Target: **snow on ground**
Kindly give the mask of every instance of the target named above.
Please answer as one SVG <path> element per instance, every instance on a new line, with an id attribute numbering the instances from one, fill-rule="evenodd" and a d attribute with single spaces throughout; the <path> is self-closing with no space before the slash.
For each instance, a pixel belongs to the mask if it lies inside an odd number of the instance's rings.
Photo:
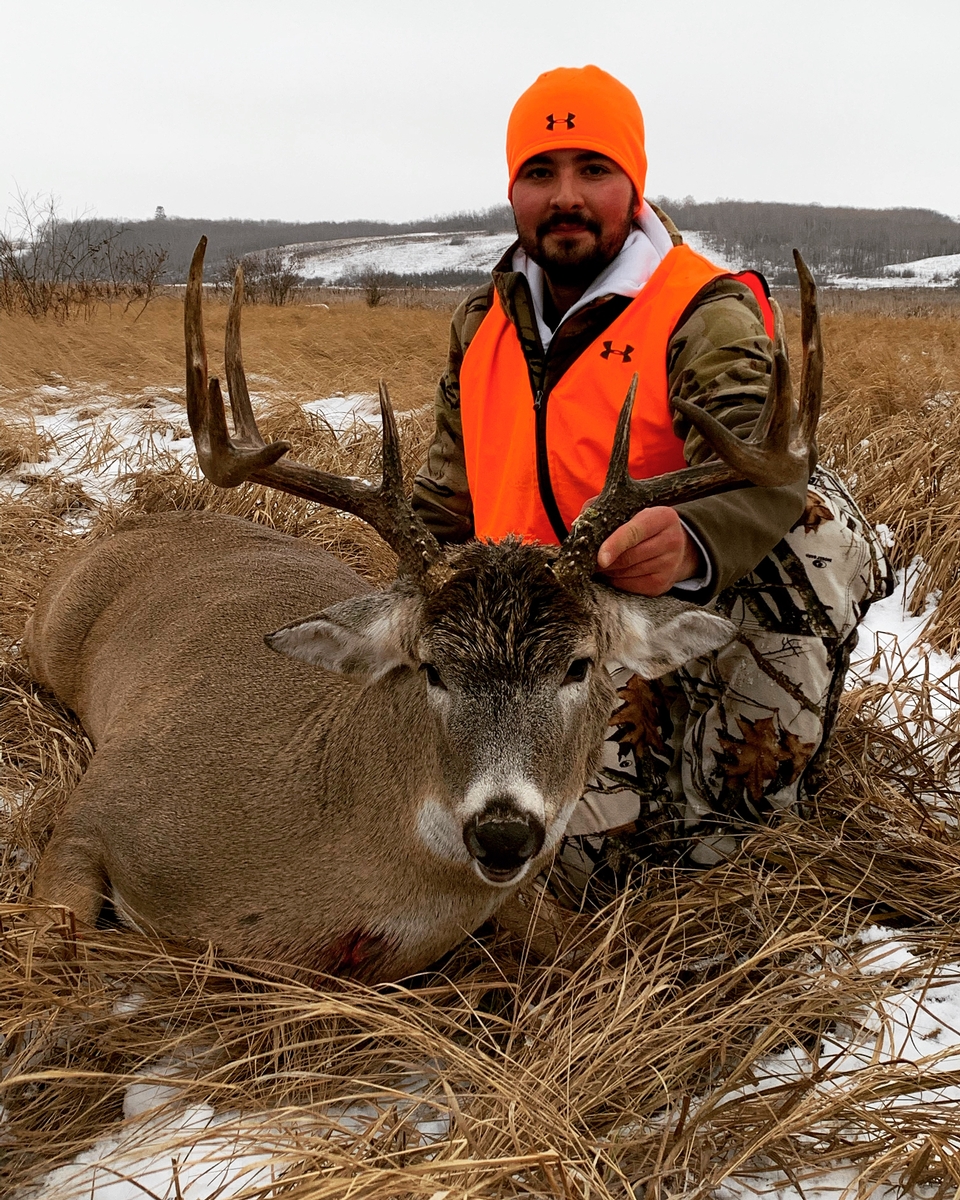
<path id="1" fill-rule="evenodd" d="M 251 1123 L 233 1111 L 216 1114 L 210 1106 L 199 1104 L 175 1106 L 177 1088 L 144 1082 L 128 1086 L 123 1105 L 123 1122 L 114 1133 L 78 1155 L 72 1164 L 52 1171 L 31 1193 L 31 1200 L 143 1200 L 147 1196 L 162 1200 L 202 1200 L 214 1196 L 227 1200 L 247 1188 L 263 1187 L 277 1180 L 275 1160 L 288 1143 L 289 1134 L 262 1118 Z M 164 1074 L 163 1068 L 152 1068 L 152 1077 Z"/>
<path id="2" fill-rule="evenodd" d="M 115 1131 L 78 1155 L 72 1163 L 50 1172 L 23 1200 L 188 1200 L 225 1200 L 258 1187 L 264 1189 L 281 1178 L 285 1167 L 297 1163 L 299 1140 L 308 1138 L 314 1152 L 319 1137 L 347 1143 L 374 1127 L 403 1125 L 407 1146 L 429 1145 L 449 1135 L 450 1115 L 435 1069 L 407 1075 L 396 1089 L 386 1090 L 362 1102 L 329 1105 L 325 1113 L 309 1118 L 284 1119 L 284 1114 L 217 1112 L 209 1105 L 177 1102 L 178 1088 L 159 1082 L 164 1077 L 175 1077 L 183 1066 L 173 1061 L 142 1069 L 143 1081 L 127 1086 L 123 1107 L 123 1120 Z"/>
<path id="3" fill-rule="evenodd" d="M 881 702 L 880 715 L 894 723 L 905 716 L 910 720 L 914 736 L 931 741 L 960 709 L 960 661 L 925 644 L 923 635 L 936 610 L 937 596 L 931 595 L 919 615 L 909 612 L 914 583 L 924 570 L 924 562 L 917 557 L 906 569 L 897 572 L 894 590 L 890 597 L 871 606 L 859 630 L 859 643 L 851 659 L 849 687 L 872 683 L 899 685 Z"/>
<path id="4" fill-rule="evenodd" d="M 292 266 L 308 279 L 335 284 L 347 279 L 352 280 L 366 272 L 383 272 L 401 275 L 427 275 L 445 272 L 475 273 L 490 271 L 514 239 L 513 233 L 460 232 L 456 233 L 430 233 L 351 239 L 311 243 L 286 248 Z"/>
<path id="5" fill-rule="evenodd" d="M 960 276 L 960 254 L 930 257 L 910 262 L 891 264 L 884 268 L 884 274 L 893 277 L 901 277 L 905 282 L 914 286 L 950 282 Z"/>
<path id="6" fill-rule="evenodd" d="M 822 1094 L 857 1086 L 857 1072 L 886 1061 L 902 1072 L 913 1070 L 926 1081 L 918 1090 L 862 1100 L 862 1108 L 876 1112 L 878 1122 L 894 1123 L 896 1108 L 929 1106 L 931 1113 L 960 1103 L 960 1089 L 955 1082 L 936 1083 L 936 1076 L 949 1073 L 954 1081 L 960 1068 L 960 964 L 943 964 L 934 972 L 927 972 L 895 931 L 875 926 L 860 933 L 845 963 L 836 951 L 826 966 L 833 970 L 855 970 L 865 975 L 897 970 L 897 985 L 873 1007 L 860 1013 L 856 1024 L 838 1023 L 819 1044 L 815 1055 L 796 1045 L 766 1059 L 754 1082 L 724 1097 L 722 1103 L 731 1105 L 777 1088 L 786 1088 L 821 1075 L 815 1089 Z M 904 1196 L 925 1196 L 925 1189 L 907 1189 L 900 1180 L 888 1179 L 871 1192 L 858 1180 L 859 1170 L 850 1164 L 824 1169 L 810 1168 L 791 1181 L 775 1170 L 745 1171 L 729 1177 L 716 1193 L 717 1200 L 751 1200 L 758 1195 L 771 1200 L 838 1200 L 871 1194 L 874 1200 L 903 1200 Z M 944 1153 L 960 1152 L 960 1136 L 944 1145 Z"/>
<path id="7" fill-rule="evenodd" d="M 681 231 L 682 240 L 692 249 L 716 265 L 732 272 L 738 272 L 745 269 L 750 265 L 738 258 L 731 258 L 723 252 L 715 238 L 709 233 L 697 231 Z"/>
<path id="8" fill-rule="evenodd" d="M 308 280 L 334 285 L 354 281 L 365 273 L 386 273 L 400 275 L 429 275 L 449 272 L 473 275 L 490 271 L 514 239 L 514 234 L 465 231 L 450 233 L 422 233 L 307 243 L 284 248 L 291 266 Z M 862 289 L 908 287 L 949 287 L 960 274 L 960 254 L 934 257 L 888 265 L 879 277 L 854 277 L 830 276 L 823 279 L 824 285 Z M 683 240 L 695 250 L 725 269 L 736 272 L 752 265 L 726 255 L 713 235 L 700 231 L 682 231 Z"/>
<path id="9" fill-rule="evenodd" d="M 377 426 L 381 423 L 378 397 L 372 394 L 356 393 L 345 394 L 336 393 L 332 396 L 307 402 L 303 406 L 304 411 L 316 420 L 328 426 L 338 436 L 348 433 L 358 424 Z"/>
<path id="10" fill-rule="evenodd" d="M 81 399 L 66 385 L 46 385 L 36 390 L 37 410 L 28 418 L 22 414 L 22 404 L 15 414 L 5 413 L 0 404 L 0 419 L 14 430 L 21 426 L 26 442 L 34 432 L 40 449 L 40 461 L 25 462 L 0 476 L 0 494 L 11 498 L 26 495 L 32 485 L 45 480 L 75 486 L 80 501 L 72 518 L 73 526 L 89 523 L 95 506 L 123 500 L 131 488 L 133 472 L 195 461 L 195 453 L 186 415 L 179 388 L 151 388 L 135 396 L 118 396 L 92 391 Z"/>
<path id="11" fill-rule="evenodd" d="M 131 494 L 137 472 L 181 466 L 197 472 L 196 455 L 180 388 L 153 388 L 132 396 L 116 396 L 93 390 L 81 399 L 65 385 L 44 385 L 34 393 L 37 411 L 26 417 L 22 399 L 14 412 L 5 411 L 0 397 L 0 421 L 13 429 L 22 428 L 24 443 L 37 442 L 40 461 L 26 461 L 0 475 L 0 497 L 27 497 L 32 486 L 45 482 L 71 489 L 71 506 L 64 518 L 70 528 L 80 533 L 91 525 L 97 508 L 109 503 L 121 503 Z M 329 427 L 337 435 L 349 433 L 357 423 L 379 425 L 379 403 L 376 395 L 340 393 L 304 403 L 303 409 L 312 419 Z M 263 398 L 253 391 L 250 396 L 256 410 Z"/>
<path id="12" fill-rule="evenodd" d="M 926 258 L 909 262 L 890 264 L 883 268 L 883 275 L 875 277 L 855 277 L 833 276 L 824 281 L 831 286 L 868 290 L 880 288 L 911 288 L 922 287 L 943 288 L 955 286 L 960 276 L 960 253 Z"/>
<path id="13" fill-rule="evenodd" d="M 889 597 L 872 605 L 859 628 L 859 643 L 851 662 L 851 669 L 857 679 L 866 682 L 886 682 L 892 679 L 918 678 L 930 675 L 942 678 L 957 669 L 957 663 L 946 654 L 932 649 L 923 643 L 923 635 L 935 612 L 938 596 L 930 595 L 921 614 L 910 613 L 910 600 L 915 583 L 925 568 L 923 560 L 916 557 L 905 570 L 896 571 L 894 590 Z M 882 538 L 886 527 L 880 526 L 879 531 Z"/>

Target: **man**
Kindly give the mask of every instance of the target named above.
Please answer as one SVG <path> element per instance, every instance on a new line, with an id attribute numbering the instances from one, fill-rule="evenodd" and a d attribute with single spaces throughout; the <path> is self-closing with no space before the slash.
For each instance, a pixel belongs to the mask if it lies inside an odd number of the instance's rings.
<path id="1" fill-rule="evenodd" d="M 699 404 L 741 437 L 750 434 L 765 398 L 783 322 L 759 275 L 734 276 L 685 247 L 670 218 L 643 199 L 646 168 L 642 114 L 632 93 L 609 74 L 590 66 L 546 72 L 518 99 L 507 126 L 508 191 L 519 237 L 494 270 L 492 283 L 471 295 L 454 313 L 448 364 L 438 390 L 436 437 L 415 484 L 414 505 L 441 541 L 517 536 L 560 543 L 580 510 L 602 487 L 617 412 L 635 370 L 641 382 L 631 432 L 631 473 L 644 478 L 704 461 L 711 453 L 698 433 L 669 406 L 677 396 Z M 738 641 L 654 682 L 625 678 L 602 775 L 572 818 L 561 858 L 568 882 L 580 889 L 590 878 L 619 883 L 635 861 L 650 857 L 707 866 L 732 852 L 751 824 L 793 804 L 830 731 L 858 623 L 872 600 L 889 593 L 889 569 L 873 533 L 835 476 L 819 469 L 810 486 L 744 487 L 695 502 L 643 510 L 609 536 L 598 554 L 598 569 L 614 587 L 649 596 L 670 593 L 714 608 L 739 623 Z"/>

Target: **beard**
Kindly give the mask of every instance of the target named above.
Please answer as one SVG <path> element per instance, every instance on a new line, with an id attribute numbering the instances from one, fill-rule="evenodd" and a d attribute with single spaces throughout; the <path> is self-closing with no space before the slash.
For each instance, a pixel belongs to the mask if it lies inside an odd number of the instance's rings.
<path id="1" fill-rule="evenodd" d="M 531 260 L 541 267 L 551 284 L 562 287 L 587 287 L 619 254 L 627 237 L 634 227 L 633 216 L 634 206 L 633 202 L 621 222 L 605 234 L 599 223 L 578 213 L 556 213 L 537 226 L 533 237 L 525 236 L 518 230 L 521 247 Z M 554 234 L 548 246 L 545 239 L 560 225 L 581 229 L 594 235 L 592 240 L 579 237 L 565 238 L 562 234 Z"/>

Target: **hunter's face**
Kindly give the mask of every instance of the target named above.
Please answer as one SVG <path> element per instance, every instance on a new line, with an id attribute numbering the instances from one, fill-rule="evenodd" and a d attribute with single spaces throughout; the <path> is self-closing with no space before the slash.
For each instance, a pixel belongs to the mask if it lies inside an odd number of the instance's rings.
<path id="1" fill-rule="evenodd" d="M 555 284 L 585 286 L 616 257 L 631 230 L 639 205 L 631 180 L 615 162 L 604 155 L 591 151 L 567 149 L 534 156 L 524 163 L 513 185 L 511 200 L 521 246 Z"/>

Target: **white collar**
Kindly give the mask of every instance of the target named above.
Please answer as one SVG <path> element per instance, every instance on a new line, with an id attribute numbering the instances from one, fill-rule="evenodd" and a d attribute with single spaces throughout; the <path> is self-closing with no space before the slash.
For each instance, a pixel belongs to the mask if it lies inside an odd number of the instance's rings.
<path id="1" fill-rule="evenodd" d="M 558 323 L 557 328 L 570 316 L 601 296 L 617 294 L 633 298 L 640 292 L 673 245 L 670 235 L 650 205 L 644 200 L 639 217 L 637 226 L 628 236 L 619 254 L 594 280 L 582 297 L 570 307 Z M 549 329 L 543 318 L 543 273 L 540 267 L 530 259 L 519 246 L 512 258 L 512 270 L 526 275 L 530 288 L 538 327 L 544 351 L 548 347 L 556 331 Z"/>

